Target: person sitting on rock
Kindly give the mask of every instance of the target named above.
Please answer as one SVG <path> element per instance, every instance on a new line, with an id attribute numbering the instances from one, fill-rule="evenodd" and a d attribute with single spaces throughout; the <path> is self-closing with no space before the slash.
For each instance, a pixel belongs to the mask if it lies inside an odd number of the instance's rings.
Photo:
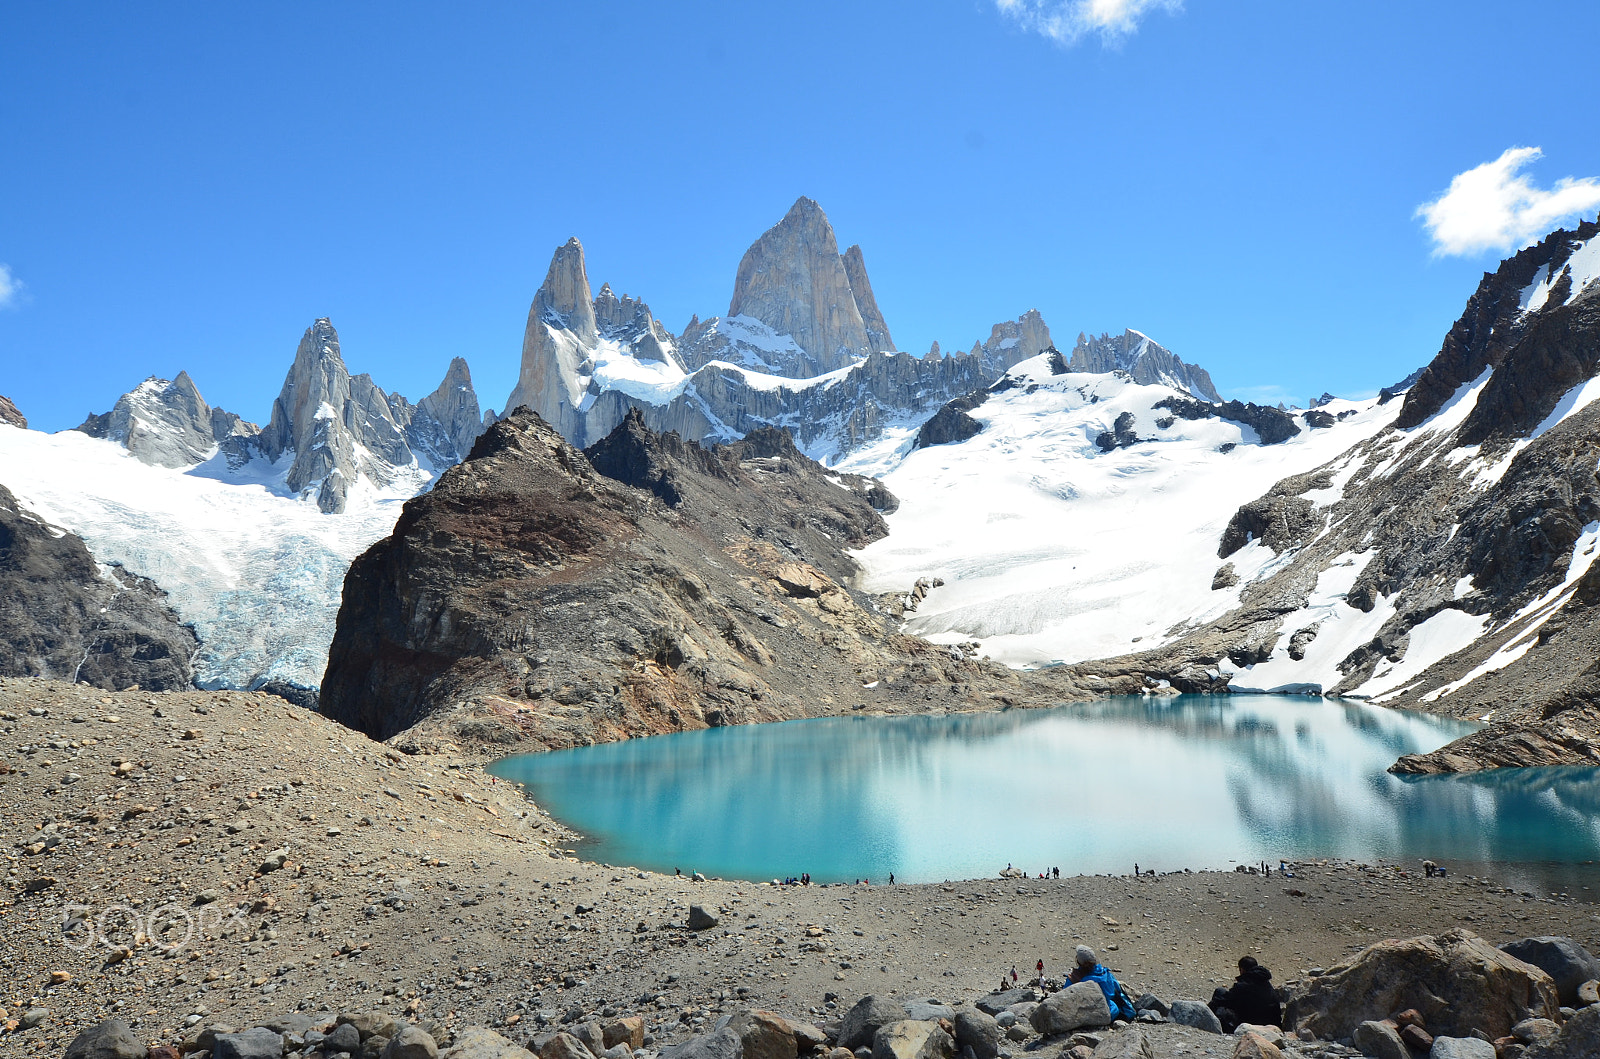
<path id="1" fill-rule="evenodd" d="M 1230 988 L 1216 988 L 1209 1006 L 1220 1020 L 1224 1032 L 1231 1034 L 1241 1024 L 1282 1027 L 1282 1010 L 1276 989 L 1271 983 L 1271 971 L 1259 965 L 1253 956 L 1246 955 L 1238 961 L 1239 974 Z"/>
<path id="2" fill-rule="evenodd" d="M 1131 1001 L 1110 970 L 1099 963 L 1096 954 L 1088 945 L 1078 945 L 1075 951 L 1076 967 L 1068 974 L 1069 984 L 1089 981 L 1098 985 L 1104 994 L 1113 1019 L 1121 1019 L 1132 1022 L 1136 1014 Z"/>

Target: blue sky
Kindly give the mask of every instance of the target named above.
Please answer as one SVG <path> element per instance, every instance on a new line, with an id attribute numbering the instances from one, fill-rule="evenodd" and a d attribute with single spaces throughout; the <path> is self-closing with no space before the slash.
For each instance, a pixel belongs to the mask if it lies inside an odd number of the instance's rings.
<path id="1" fill-rule="evenodd" d="M 802 193 L 821 201 L 844 244 L 861 243 L 880 303 L 901 349 L 966 348 L 995 322 L 1039 307 L 1061 345 L 1080 332 L 1138 328 L 1211 371 L 1223 393 L 1259 399 L 1371 392 L 1431 358 L 1483 271 L 1554 210 L 1600 205 L 1595 79 L 1581 43 L 1600 31 L 1600 4 L 1451 2 L 1306 4 L 1221 0 L 936 0 L 896 4 L 815 0 L 807 4 L 13 4 L 0 37 L 0 386 L 41 429 L 68 428 L 147 376 L 188 369 L 211 402 L 264 422 L 302 330 L 318 315 L 332 316 L 351 367 L 414 399 L 435 387 L 452 355 L 467 357 L 484 404 L 499 407 L 514 382 L 527 307 L 556 246 L 573 234 L 586 244 L 592 280 L 643 297 L 675 333 L 691 315 L 724 313 L 741 252 Z M 1469 180 L 1436 219 L 1445 254 L 1416 211 L 1473 168 L 1534 146 Z"/>

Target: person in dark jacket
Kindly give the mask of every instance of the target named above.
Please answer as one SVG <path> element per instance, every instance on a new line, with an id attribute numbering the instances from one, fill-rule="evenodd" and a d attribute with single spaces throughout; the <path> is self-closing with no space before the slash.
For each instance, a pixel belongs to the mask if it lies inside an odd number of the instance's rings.
<path id="1" fill-rule="evenodd" d="M 1216 988 L 1209 1006 L 1218 1017 L 1225 1033 L 1232 1033 L 1241 1024 L 1282 1027 L 1282 1011 L 1277 992 L 1271 981 L 1271 972 L 1247 954 L 1238 961 L 1239 973 L 1230 988 Z"/>
<path id="2" fill-rule="evenodd" d="M 1068 974 L 1069 984 L 1090 981 L 1099 986 L 1105 996 L 1108 1008 L 1113 1019 L 1123 1019 L 1130 1022 L 1137 1016 L 1131 1001 L 1110 970 L 1099 963 L 1093 950 L 1085 945 L 1078 945 L 1075 951 L 1075 968 Z"/>

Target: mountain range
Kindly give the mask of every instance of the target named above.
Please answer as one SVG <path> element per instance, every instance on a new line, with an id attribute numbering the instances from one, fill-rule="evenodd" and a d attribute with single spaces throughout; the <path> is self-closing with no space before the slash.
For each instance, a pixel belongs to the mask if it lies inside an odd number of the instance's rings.
<path id="1" fill-rule="evenodd" d="M 1591 561 L 1600 536 L 1599 421 L 1600 244 L 1595 223 L 1553 233 L 1488 273 L 1432 361 L 1370 400 L 1320 399 L 1304 410 L 1221 400 L 1208 374 L 1137 331 L 1079 337 L 1063 352 L 1036 310 L 996 325 L 966 353 L 897 351 L 858 245 L 842 251 L 822 208 L 803 197 L 743 255 L 726 315 L 692 319 L 676 336 L 637 298 L 591 287 L 582 243 L 559 246 L 527 315 L 518 380 L 502 415 L 481 409 L 463 358 L 416 404 L 346 370 L 330 320 L 306 329 L 265 428 L 207 404 L 189 375 L 145 381 L 74 431 L 43 436 L 0 400 L 0 474 L 9 539 L 34 541 L 27 558 L 13 545 L 0 576 L 37 613 L 73 614 L 13 643 L 9 671 L 88 679 L 107 687 L 142 681 L 281 688 L 385 738 L 439 716 L 537 697 L 564 710 L 534 726 L 567 739 L 803 714 L 794 667 L 822 667 L 836 704 L 864 707 L 881 694 L 1045 702 L 1119 692 L 1270 691 L 1349 695 L 1517 725 L 1519 752 L 1489 738 L 1409 766 L 1426 772 L 1510 756 L 1597 759 Z M 140 602 L 138 618 L 83 621 L 106 593 Z M 162 634 L 166 669 L 129 663 L 167 629 L 186 629 L 194 644 Z M 41 562 L 74 571 L 41 595 Z M 801 642 L 832 647 L 803 664 Z"/>

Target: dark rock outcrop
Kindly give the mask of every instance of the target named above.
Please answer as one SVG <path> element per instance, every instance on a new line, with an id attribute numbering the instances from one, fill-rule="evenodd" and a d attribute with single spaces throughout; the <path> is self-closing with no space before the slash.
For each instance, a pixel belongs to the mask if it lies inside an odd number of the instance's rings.
<path id="1" fill-rule="evenodd" d="M 27 420 L 12 401 L 4 395 L 0 395 L 0 423 L 4 423 L 20 429 L 27 429 Z"/>
<path id="2" fill-rule="evenodd" d="M 184 625 L 165 603 L 165 594 L 154 583 L 115 566 L 100 570 L 81 538 L 47 524 L 21 508 L 10 491 L 0 485 L 0 675 L 47 677 L 114 690 L 136 686 L 151 690 L 174 690 L 193 686 L 190 660 L 199 644 L 192 629 Z"/>
<path id="3" fill-rule="evenodd" d="M 955 443 L 969 439 L 982 431 L 982 424 L 968 413 L 983 404 L 989 397 L 989 390 L 978 390 L 947 403 L 920 427 L 914 444 L 915 448 Z"/>
<path id="4" fill-rule="evenodd" d="M 854 476 L 832 474 L 800 453 L 784 431 L 760 430 L 737 444 L 710 448 L 651 431 L 635 412 L 585 455 L 529 410 L 519 410 L 484 433 L 466 462 L 446 473 L 433 490 L 408 502 L 393 534 L 356 560 L 349 573 L 321 693 L 321 712 L 381 739 L 409 730 L 405 739 L 562 746 L 672 730 L 814 715 L 853 706 L 867 672 L 881 674 L 878 702 L 921 702 L 930 683 L 944 688 L 940 705 L 1014 692 L 1018 677 L 999 668 L 890 631 L 883 617 L 846 587 L 856 565 L 847 552 L 883 535 L 881 486 Z"/>

